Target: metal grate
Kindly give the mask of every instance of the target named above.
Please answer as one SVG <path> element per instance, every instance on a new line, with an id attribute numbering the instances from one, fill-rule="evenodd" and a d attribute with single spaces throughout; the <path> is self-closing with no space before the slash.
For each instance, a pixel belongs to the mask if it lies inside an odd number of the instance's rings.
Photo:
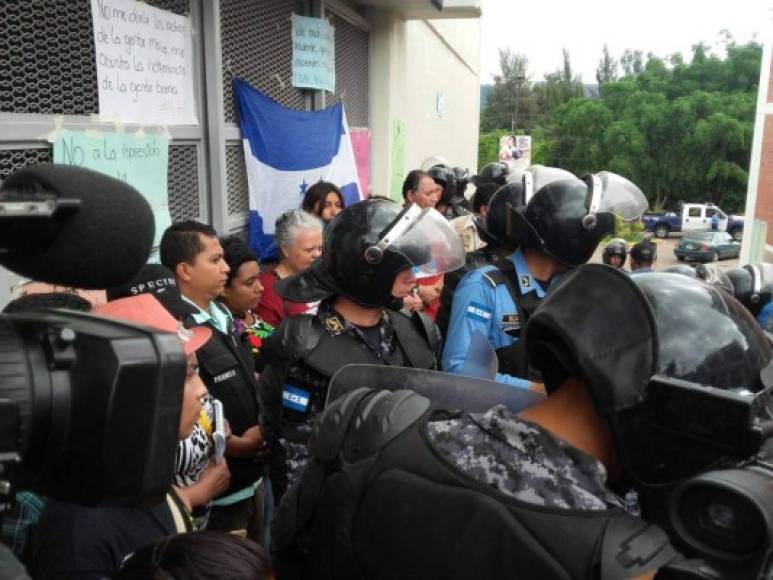
<path id="1" fill-rule="evenodd" d="M 29 149 L 6 149 L 0 150 L 0 182 L 6 179 L 12 173 L 17 170 L 30 165 L 42 163 L 51 163 L 52 159 L 52 148 L 31 148 Z"/>
<path id="2" fill-rule="evenodd" d="M 327 95 L 326 104 L 333 104 L 343 100 L 349 127 L 368 127 L 368 121 L 369 87 L 368 83 L 369 69 L 369 33 L 338 16 L 333 12 L 327 11 L 327 16 L 335 28 L 335 54 L 336 92 L 332 95 Z"/>
<path id="3" fill-rule="evenodd" d="M 82 0 L 0 0 L 0 111 L 15 113 L 86 115 L 97 112 L 98 98 L 93 32 L 90 2 Z M 181 14 L 189 13 L 189 0 L 148 0 L 149 4 Z"/>
<path id="4" fill-rule="evenodd" d="M 197 145 L 193 144 L 178 145 L 170 144 L 169 148 L 168 171 L 168 201 L 172 222 L 190 218 L 196 218 L 200 216 L 200 201 Z"/>
<path id="5" fill-rule="evenodd" d="M 285 106 L 301 110 L 306 109 L 306 98 L 303 92 L 291 86 L 291 13 L 305 14 L 305 4 L 304 0 L 222 0 L 220 10 L 222 45 L 224 110 L 225 122 L 237 122 L 233 98 L 232 81 L 235 76 L 243 79 Z"/>
<path id="6" fill-rule="evenodd" d="M 242 143 L 226 144 L 226 169 L 227 191 L 227 206 L 229 215 L 240 215 L 249 212 L 249 194 L 245 164 Z"/>

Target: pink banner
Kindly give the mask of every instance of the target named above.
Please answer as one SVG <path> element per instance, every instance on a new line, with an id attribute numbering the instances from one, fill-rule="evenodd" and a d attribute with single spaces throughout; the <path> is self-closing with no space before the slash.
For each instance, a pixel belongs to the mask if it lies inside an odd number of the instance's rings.
<path id="1" fill-rule="evenodd" d="M 359 181 L 360 189 L 363 193 L 364 198 L 368 198 L 371 194 L 370 185 L 370 170 L 369 166 L 370 158 L 370 133 L 368 128 L 363 129 L 350 129 L 350 135 Z"/>

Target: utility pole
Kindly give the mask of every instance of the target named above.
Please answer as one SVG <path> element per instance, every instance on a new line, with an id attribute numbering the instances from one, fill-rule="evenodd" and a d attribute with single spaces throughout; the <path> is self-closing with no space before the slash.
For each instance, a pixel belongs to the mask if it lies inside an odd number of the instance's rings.
<path id="1" fill-rule="evenodd" d="M 517 135 L 516 134 L 517 126 L 517 121 L 519 105 L 519 93 L 521 83 L 526 80 L 526 77 L 522 75 L 515 77 L 515 91 L 514 98 L 515 96 L 514 110 L 511 116 L 511 131 L 513 136 Z"/>

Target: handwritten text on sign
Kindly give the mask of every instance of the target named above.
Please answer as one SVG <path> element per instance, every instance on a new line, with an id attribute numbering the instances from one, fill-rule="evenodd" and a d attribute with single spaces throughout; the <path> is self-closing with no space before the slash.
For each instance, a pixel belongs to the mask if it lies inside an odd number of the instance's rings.
<path id="1" fill-rule="evenodd" d="M 174 124 L 197 124 L 193 88 L 193 67 L 190 19 L 131 0 L 91 0 L 99 92 L 99 112 L 102 120 L 130 123 L 169 125 Z"/>
<path id="2" fill-rule="evenodd" d="M 318 89 L 334 92 L 335 88 L 335 59 L 334 28 L 326 19 L 299 16 L 292 14 L 292 41 L 293 45 L 292 66 L 292 83 L 293 87 Z"/>
<path id="3" fill-rule="evenodd" d="M 54 143 L 54 163 L 79 166 L 94 170 L 124 181 L 139 191 L 150 204 L 155 216 L 156 234 L 154 245 L 158 245 L 161 234 L 172 223 L 168 207 L 167 181 L 168 161 L 168 139 L 161 135 L 136 135 L 109 133 L 92 135 L 85 132 L 63 131 Z"/>

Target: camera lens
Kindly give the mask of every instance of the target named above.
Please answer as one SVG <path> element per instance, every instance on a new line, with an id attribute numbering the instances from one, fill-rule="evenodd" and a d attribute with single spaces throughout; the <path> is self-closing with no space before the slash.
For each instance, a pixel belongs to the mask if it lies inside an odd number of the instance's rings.
<path id="1" fill-rule="evenodd" d="M 768 495 L 772 475 L 753 468 L 710 472 L 685 482 L 672 497 L 671 516 L 674 529 L 682 540 L 705 556 L 728 561 L 743 561 L 758 555 L 768 548 L 771 515 Z"/>
<path id="2" fill-rule="evenodd" d="M 711 526 L 719 530 L 723 530 L 729 533 L 734 533 L 738 531 L 739 527 L 739 522 L 735 512 L 728 506 L 721 503 L 715 502 L 708 505 L 706 512 L 706 519 Z"/>

